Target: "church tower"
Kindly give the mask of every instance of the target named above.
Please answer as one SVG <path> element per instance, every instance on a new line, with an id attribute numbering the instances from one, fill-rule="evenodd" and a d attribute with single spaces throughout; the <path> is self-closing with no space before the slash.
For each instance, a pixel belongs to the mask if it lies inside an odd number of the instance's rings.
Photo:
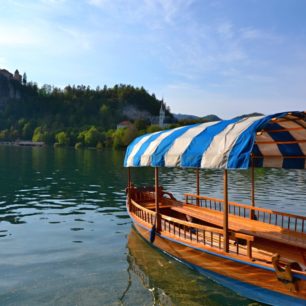
<path id="1" fill-rule="evenodd" d="M 159 116 L 159 127 L 163 128 L 164 126 L 165 112 L 165 108 L 162 100 L 161 104 Z"/>

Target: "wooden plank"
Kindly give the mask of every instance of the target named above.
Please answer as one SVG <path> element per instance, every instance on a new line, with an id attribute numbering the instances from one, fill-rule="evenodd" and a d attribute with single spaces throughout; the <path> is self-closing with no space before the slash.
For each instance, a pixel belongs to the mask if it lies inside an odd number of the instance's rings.
<path id="1" fill-rule="evenodd" d="M 196 169 L 196 188 L 197 196 L 201 195 L 200 194 L 200 182 L 199 169 Z M 197 197 L 196 203 L 198 207 L 199 205 L 199 199 Z"/>
<path id="2" fill-rule="evenodd" d="M 151 210 L 155 210 L 155 203 L 150 202 L 148 203 L 143 203 L 143 207 L 144 207 Z M 160 202 L 159 205 L 160 210 L 162 208 L 169 208 L 173 206 L 169 204 L 168 205 L 166 204 L 164 204 Z"/>
<path id="3" fill-rule="evenodd" d="M 254 155 L 254 158 L 258 159 L 263 158 L 276 158 L 291 159 L 289 158 L 296 159 L 305 159 L 306 157 L 306 156 L 302 155 L 303 156 L 291 156 L 275 155 L 270 155 L 258 156 Z"/>
<path id="4" fill-rule="evenodd" d="M 147 213 L 155 216 L 156 213 L 153 211 L 142 206 L 137 203 L 132 199 L 131 200 L 132 205 L 141 210 L 147 212 Z"/>
<path id="5" fill-rule="evenodd" d="M 274 271 L 262 269 L 258 266 L 246 266 L 239 262 L 230 260 L 231 256 L 235 258 L 239 258 L 239 256 L 235 254 L 232 255 L 227 252 L 228 259 L 222 257 L 216 256 L 199 251 L 174 242 L 157 236 L 155 240 L 154 245 L 162 250 L 175 257 L 207 270 L 244 282 L 246 282 L 252 285 L 261 287 L 268 290 L 275 291 L 291 296 L 295 296 L 306 299 L 306 280 L 299 281 L 299 292 L 295 293 L 290 292 L 284 284 L 276 279 Z M 149 241 L 149 235 L 147 231 L 136 225 L 138 232 Z M 261 264 L 261 266 L 266 266 L 268 265 Z M 210 248 L 206 247 L 204 248 L 208 249 Z"/>
<path id="6" fill-rule="evenodd" d="M 162 219 L 179 224 L 190 227 L 191 228 L 208 231 L 211 232 L 221 234 L 224 232 L 222 231 L 224 230 L 213 227 L 201 225 L 186 221 L 181 220 L 176 218 L 161 214 Z"/>
<path id="7" fill-rule="evenodd" d="M 235 238 L 242 239 L 249 241 L 254 241 L 254 236 L 244 234 L 240 233 L 232 232 L 232 236 Z"/>
<path id="8" fill-rule="evenodd" d="M 306 143 L 306 140 L 294 140 L 290 141 L 256 141 L 255 144 L 265 145 L 266 144 L 289 144 L 287 145 L 293 144 Z"/>
<path id="9" fill-rule="evenodd" d="M 255 201 L 255 179 L 254 162 L 253 155 L 252 153 L 251 160 L 251 205 L 253 209 L 250 210 L 250 219 L 254 219 L 254 215 Z"/>
<path id="10" fill-rule="evenodd" d="M 224 180 L 224 201 L 223 220 L 223 231 L 224 241 L 223 248 L 224 252 L 228 252 L 229 250 L 229 241 L 228 228 L 229 230 L 228 223 L 229 216 L 228 189 L 228 178 L 227 169 L 224 169 L 224 176 L 223 174 Z"/>
<path id="11" fill-rule="evenodd" d="M 282 212 L 280 212 L 264 208 L 258 207 L 252 207 L 251 205 L 241 204 L 236 202 L 228 201 L 229 205 L 231 205 L 239 207 L 248 209 L 252 209 L 255 211 L 258 211 L 270 214 L 280 215 L 290 217 L 306 220 L 306 217 L 288 213 Z M 184 196 L 192 197 L 196 198 L 197 196 L 199 199 L 213 201 L 224 203 L 224 200 L 222 199 L 215 198 L 203 196 L 198 196 L 194 194 L 186 193 L 185 192 Z"/>
<path id="12" fill-rule="evenodd" d="M 305 128 L 303 127 L 294 127 L 292 128 L 286 128 L 275 130 L 265 130 L 265 129 L 259 132 L 260 133 L 269 133 L 269 134 L 273 133 L 277 133 L 290 131 L 305 130 Z"/>
<path id="13" fill-rule="evenodd" d="M 298 246 L 306 249 L 306 234 L 302 233 L 298 233 L 288 230 L 282 229 L 280 226 L 269 224 L 264 223 L 260 221 L 247 219 L 239 216 L 229 215 L 229 229 L 257 237 L 268 239 L 282 243 L 294 246 Z M 180 207 L 172 207 L 171 209 L 198 219 L 221 227 L 223 226 L 223 213 L 205 208 L 197 207 L 193 205 L 185 204 Z"/>
<path id="14" fill-rule="evenodd" d="M 155 167 L 155 203 L 156 221 L 156 228 L 157 232 L 160 231 L 161 227 L 161 224 L 159 212 L 159 196 L 160 198 L 159 192 L 160 194 L 159 185 L 159 172 L 157 167 Z"/>

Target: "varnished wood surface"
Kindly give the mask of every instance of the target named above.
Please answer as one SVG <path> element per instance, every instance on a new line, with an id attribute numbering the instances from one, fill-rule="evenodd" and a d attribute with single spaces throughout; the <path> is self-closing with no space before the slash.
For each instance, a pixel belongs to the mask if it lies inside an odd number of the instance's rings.
<path id="1" fill-rule="evenodd" d="M 205 253 L 187 246 L 180 244 L 158 236 L 156 236 L 154 243 L 155 246 L 178 258 L 207 270 L 244 282 L 260 287 L 273 291 L 282 293 L 291 296 L 306 299 L 306 280 L 298 280 L 297 283 L 299 289 L 298 292 L 290 292 L 286 285 L 282 282 L 278 280 L 274 271 L 269 271 L 258 267 L 245 265 L 241 263 L 224 258 Z M 135 227 L 142 236 L 149 241 L 149 230 L 139 225 L 136 221 Z"/>
<path id="2" fill-rule="evenodd" d="M 272 267 L 271 260 L 273 253 L 252 247 L 253 253 L 252 259 L 248 254 L 248 246 L 239 244 L 239 246 L 237 246 L 235 238 L 239 238 L 248 241 L 253 241 L 252 236 L 236 233 L 232 233 L 231 238 L 229 241 L 229 252 L 225 253 L 222 248 L 223 242 L 223 230 L 215 227 L 204 226 L 186 221 L 179 220 L 175 222 L 178 224 L 189 226 L 191 225 L 193 229 L 206 230 L 206 234 L 204 237 L 203 232 L 199 232 L 198 235 L 189 231 L 185 233 L 181 229 L 181 235 L 178 234 L 178 230 L 172 225 L 164 227 L 163 228 L 160 233 L 172 239 L 178 240 L 191 246 L 197 248 L 204 248 L 209 251 L 222 255 L 226 254 L 227 256 L 251 263 L 255 262 L 266 267 Z M 139 223 L 150 228 L 152 227 L 152 225 L 133 213 L 130 213 L 133 219 Z M 173 220 L 176 218 L 161 215 L 162 221 L 169 220 Z M 237 253 L 237 247 L 239 247 L 239 253 Z"/>
<path id="3" fill-rule="evenodd" d="M 306 234 L 302 233 L 299 233 L 287 230 L 275 225 L 273 225 L 258 221 L 236 216 L 229 214 L 229 229 L 241 232 L 247 234 L 252 235 L 263 238 L 294 246 L 298 246 L 306 249 Z M 215 225 L 222 227 L 223 223 L 223 213 L 221 212 L 188 204 L 184 204 L 180 206 L 174 206 L 170 208 L 175 211 L 176 211 Z"/>
<path id="4" fill-rule="evenodd" d="M 239 246 L 239 254 L 252 257 L 252 260 L 258 260 L 262 263 L 266 262 L 271 264 L 271 259 L 274 253 L 279 253 L 283 259 L 284 258 L 289 261 L 298 262 L 303 270 L 306 270 L 306 249 L 302 248 L 297 245 L 289 245 L 285 243 L 277 242 L 273 240 L 257 237 L 253 235 L 247 235 L 245 238 L 242 233 L 238 231 L 235 232 L 231 229 L 231 238 L 229 239 L 239 238 L 240 235 L 247 245 L 249 240 L 252 244 L 252 249 L 249 244 L 249 250 L 253 254 L 252 256 L 248 255 L 248 247 L 240 244 L 239 245 L 234 245 L 234 241 L 230 239 L 230 245 L 229 249 L 230 253 L 237 253 Z M 175 205 L 164 205 L 166 216 L 163 212 L 162 217 L 163 220 L 175 220 L 176 226 L 180 224 L 186 225 L 187 227 L 196 229 L 199 228 L 200 232 L 202 228 L 208 231 L 208 237 L 210 232 L 222 234 L 221 226 L 219 226 L 219 232 L 215 223 L 211 223 L 210 227 L 206 229 L 201 225 L 194 223 L 196 219 L 191 220 L 188 218 L 177 220 L 179 216 L 175 216 L 175 210 L 179 210 L 183 207 L 183 203 L 175 201 Z M 189 233 L 188 231 L 188 237 L 192 237 L 192 241 L 199 239 L 200 247 L 202 243 L 208 245 L 213 244 L 214 249 L 218 248 L 218 246 L 223 244 L 223 237 L 215 237 L 214 241 L 208 244 L 201 241 L 203 233 L 198 237 Z M 148 209 L 154 207 L 154 203 L 144 202 L 146 203 L 137 204 L 132 200 L 136 207 L 154 216 L 155 212 L 156 211 Z M 169 232 L 175 235 L 175 228 L 170 227 L 167 225 L 168 232 Z M 196 218 L 199 216 L 198 212 L 193 212 Z M 184 216 L 184 211 L 180 217 Z M 195 206 L 190 205 L 192 209 Z M 241 222 L 239 229 L 243 224 Z M 168 210 L 172 207 L 172 210 Z M 190 216 L 193 213 L 189 213 Z M 172 227 L 174 224 L 172 221 Z M 160 204 L 162 205 L 163 200 Z M 185 221 L 188 220 L 192 222 Z M 173 214 L 170 213 L 173 211 Z"/>
<path id="5" fill-rule="evenodd" d="M 239 203 L 231 201 L 228 201 L 229 205 L 236 206 L 239 210 L 239 206 L 242 209 L 254 210 L 254 212 L 260 212 L 270 214 L 277 214 L 293 218 L 298 218 L 305 219 L 306 221 L 306 217 L 296 215 L 288 213 L 275 211 L 270 209 L 258 207 L 253 207 L 249 205 Z M 195 194 L 186 193 L 184 194 L 185 198 L 191 197 L 189 198 L 197 198 L 200 200 L 205 200 L 218 203 L 218 202 L 223 203 L 225 199 L 221 199 L 204 196 L 200 195 L 200 196 L 195 195 Z M 187 201 L 186 200 L 186 204 L 192 204 Z"/>

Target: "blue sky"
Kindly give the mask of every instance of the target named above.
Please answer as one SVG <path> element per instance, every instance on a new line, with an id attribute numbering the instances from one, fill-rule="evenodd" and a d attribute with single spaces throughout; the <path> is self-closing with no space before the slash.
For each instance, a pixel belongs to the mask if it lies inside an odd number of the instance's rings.
<path id="1" fill-rule="evenodd" d="M 119 83 L 143 86 L 151 93 L 164 100 L 173 112 L 203 115 L 214 113 L 224 118 L 255 111 L 267 114 L 287 110 L 306 110 L 306 1 L 301 0 L 147 0 L 12 0 L 0 2 L 0 67 L 13 71 L 18 68 L 21 73 L 26 72 L 29 80 L 36 81 L 39 85 L 50 84 L 63 87 L 69 84 L 80 84 L 89 85 L 94 88 L 98 85 L 112 86 Z"/>

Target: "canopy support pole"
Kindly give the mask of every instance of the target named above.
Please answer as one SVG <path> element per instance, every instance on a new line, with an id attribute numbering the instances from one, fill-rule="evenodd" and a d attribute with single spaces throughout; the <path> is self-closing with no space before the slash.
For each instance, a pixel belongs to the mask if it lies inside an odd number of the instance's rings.
<path id="1" fill-rule="evenodd" d="M 199 169 L 196 169 L 196 195 L 199 196 L 200 194 L 200 182 Z M 199 206 L 200 202 L 199 204 L 199 198 L 197 197 L 196 201 L 196 205 Z"/>
<path id="2" fill-rule="evenodd" d="M 155 167 L 155 203 L 156 221 L 156 228 L 157 232 L 160 231 L 161 227 L 160 217 L 159 212 L 159 178 L 159 172 L 157 167 Z"/>
<path id="3" fill-rule="evenodd" d="M 251 205 L 253 209 L 255 206 L 255 177 L 254 164 L 254 160 L 252 155 L 251 158 Z M 250 219 L 254 219 L 254 211 L 255 210 L 251 209 L 250 214 Z"/>
<path id="4" fill-rule="evenodd" d="M 229 252 L 228 225 L 228 176 L 227 169 L 224 169 L 224 209 L 223 214 L 224 212 L 223 219 L 223 248 L 224 252 Z"/>
<path id="5" fill-rule="evenodd" d="M 129 166 L 128 169 L 128 208 L 130 211 L 131 204 L 130 206 L 131 202 L 131 183 L 132 185 L 131 180 L 131 170 Z"/>

